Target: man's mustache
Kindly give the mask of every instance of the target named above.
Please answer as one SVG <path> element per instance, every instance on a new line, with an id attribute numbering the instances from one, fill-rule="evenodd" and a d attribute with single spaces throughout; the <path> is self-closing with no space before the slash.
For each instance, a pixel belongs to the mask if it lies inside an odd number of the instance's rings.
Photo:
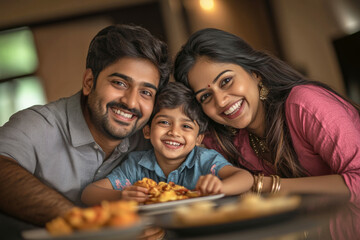
<path id="1" fill-rule="evenodd" d="M 125 105 L 120 103 L 114 102 L 110 102 L 106 105 L 107 107 L 107 109 L 113 107 L 121 109 L 123 109 L 132 113 L 138 117 L 139 118 L 143 117 L 142 116 L 142 112 L 141 114 L 140 110 L 133 108 L 131 109 L 129 108 Z"/>

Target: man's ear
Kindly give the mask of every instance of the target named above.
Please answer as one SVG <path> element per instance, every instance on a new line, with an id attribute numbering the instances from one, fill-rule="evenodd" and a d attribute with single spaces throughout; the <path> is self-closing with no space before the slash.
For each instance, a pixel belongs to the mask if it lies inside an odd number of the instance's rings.
<path id="1" fill-rule="evenodd" d="M 150 127 L 148 124 L 144 126 L 143 129 L 143 134 L 145 139 L 150 139 Z"/>
<path id="2" fill-rule="evenodd" d="M 82 89 L 84 96 L 88 96 L 91 91 L 94 83 L 94 77 L 91 69 L 89 68 L 87 68 L 84 73 L 82 87 L 83 85 L 83 89 Z"/>
<path id="3" fill-rule="evenodd" d="M 203 134 L 199 134 L 197 137 L 196 142 L 196 146 L 198 146 L 202 144 L 203 139 L 205 135 Z"/>

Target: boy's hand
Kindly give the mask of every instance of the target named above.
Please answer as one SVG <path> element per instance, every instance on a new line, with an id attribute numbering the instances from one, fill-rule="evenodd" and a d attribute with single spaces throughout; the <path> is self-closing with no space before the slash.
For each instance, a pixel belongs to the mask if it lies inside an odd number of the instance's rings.
<path id="1" fill-rule="evenodd" d="M 208 175 L 202 176 L 200 176 L 196 185 L 196 190 L 200 191 L 202 195 L 203 194 L 220 194 L 222 189 L 223 185 L 222 181 L 217 177 L 213 175 L 209 174 Z"/>
<path id="2" fill-rule="evenodd" d="M 148 197 L 148 189 L 143 187 L 135 186 L 129 186 L 122 190 L 122 199 L 127 200 L 131 200 L 139 202 L 145 202 Z"/>

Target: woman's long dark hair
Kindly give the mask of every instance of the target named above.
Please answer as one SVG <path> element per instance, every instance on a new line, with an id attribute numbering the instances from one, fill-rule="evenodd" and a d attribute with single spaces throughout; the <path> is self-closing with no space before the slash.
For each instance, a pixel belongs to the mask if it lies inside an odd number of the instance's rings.
<path id="1" fill-rule="evenodd" d="M 222 63 L 231 63 L 239 65 L 250 74 L 253 73 L 261 77 L 263 85 L 268 88 L 269 92 L 267 99 L 263 101 L 266 113 L 265 126 L 265 133 L 267 146 L 270 150 L 271 158 L 276 172 L 283 177 L 299 177 L 308 175 L 307 171 L 300 165 L 297 155 L 293 146 L 289 130 L 286 123 L 285 110 L 285 102 L 292 88 L 299 85 L 311 84 L 323 87 L 333 93 L 334 95 L 341 96 L 325 84 L 307 79 L 284 62 L 263 52 L 256 51 L 243 40 L 237 36 L 221 30 L 211 28 L 207 28 L 194 33 L 189 39 L 176 56 L 174 74 L 175 80 L 181 82 L 190 87 L 188 80 L 188 73 L 199 57 L 206 57 L 212 61 Z M 233 135 L 231 131 L 222 125 L 210 120 L 209 132 L 216 139 L 219 146 L 227 159 L 235 165 L 239 166 L 239 158 L 244 159 L 233 144 Z M 354 104 L 353 105 L 359 110 L 359 107 Z"/>

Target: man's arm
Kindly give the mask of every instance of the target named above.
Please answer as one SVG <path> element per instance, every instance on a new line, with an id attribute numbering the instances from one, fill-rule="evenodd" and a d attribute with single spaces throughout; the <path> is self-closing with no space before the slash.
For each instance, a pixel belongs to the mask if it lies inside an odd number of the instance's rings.
<path id="1" fill-rule="evenodd" d="M 2 156 L 0 156 L 0 210 L 10 215 L 33 224 L 39 225 L 43 225 L 48 221 L 64 213 L 74 206 L 70 201 L 56 191 L 45 185 L 34 176 L 22 167 L 13 159 Z"/>

